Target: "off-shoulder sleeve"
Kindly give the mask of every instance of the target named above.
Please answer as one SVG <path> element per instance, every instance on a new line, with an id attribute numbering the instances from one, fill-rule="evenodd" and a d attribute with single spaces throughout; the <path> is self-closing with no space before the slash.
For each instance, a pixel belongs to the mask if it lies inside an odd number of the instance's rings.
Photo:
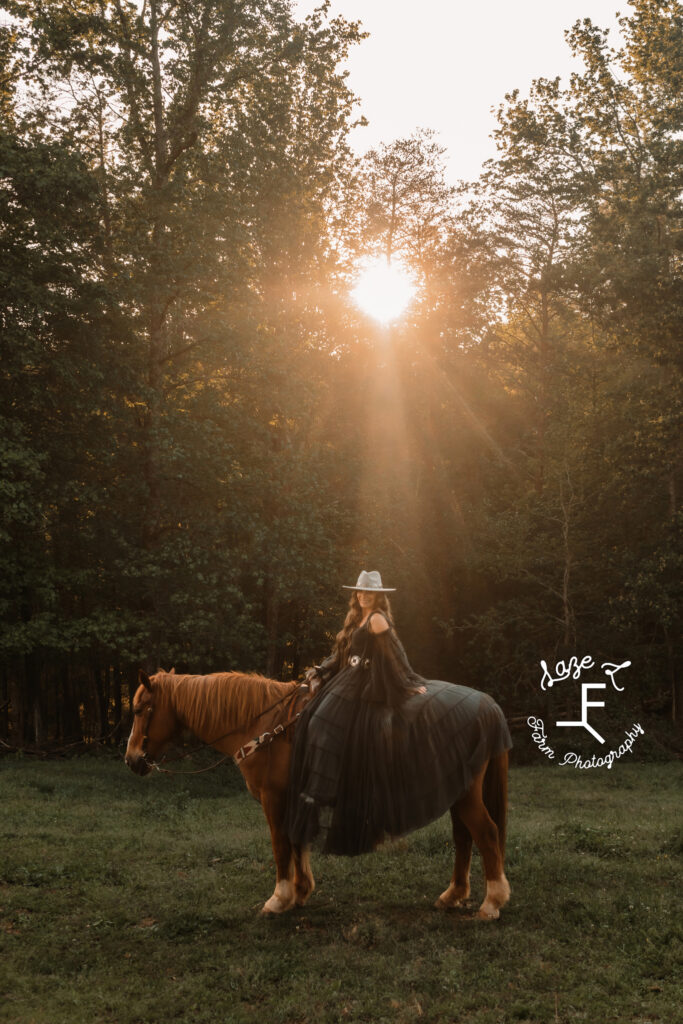
<path id="1" fill-rule="evenodd" d="M 413 694 L 422 681 L 409 664 L 404 649 L 392 628 L 382 634 L 370 634 L 371 640 L 368 648 L 369 666 L 369 679 L 363 693 L 363 699 L 391 706 L 400 704 Z"/>

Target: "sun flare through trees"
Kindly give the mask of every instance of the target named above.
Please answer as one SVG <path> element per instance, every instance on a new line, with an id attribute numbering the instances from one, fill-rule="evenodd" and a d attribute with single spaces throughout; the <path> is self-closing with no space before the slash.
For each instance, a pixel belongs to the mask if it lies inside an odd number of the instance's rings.
<path id="1" fill-rule="evenodd" d="M 139 665 L 205 674 L 234 667 L 291 680 L 324 655 L 339 620 L 339 581 L 376 567 L 397 588 L 395 612 L 410 659 L 421 673 L 489 690 L 511 715 L 523 717 L 537 659 L 565 649 L 633 662 L 638 681 L 629 696 L 665 723 L 681 714 L 681 359 L 683 216 L 683 5 L 677 0 L 630 0 L 614 49 L 589 18 L 566 33 L 578 69 L 569 81 L 546 77 L 501 98 L 495 134 L 497 153 L 474 182 L 449 185 L 440 141 L 426 128 L 354 156 L 349 139 L 358 115 L 345 64 L 364 36 L 361 24 L 330 15 L 327 3 L 298 22 L 286 0 L 121 2 L 12 0 L 0 29 L 0 425 L 0 742 L 13 749 L 119 741 Z"/>
<path id="2" fill-rule="evenodd" d="M 370 316 L 381 323 L 386 324 L 398 318 L 406 309 L 416 294 L 416 288 L 413 278 L 403 265 L 397 262 L 390 263 L 384 259 L 363 266 L 352 292 L 353 298 L 361 309 Z"/>

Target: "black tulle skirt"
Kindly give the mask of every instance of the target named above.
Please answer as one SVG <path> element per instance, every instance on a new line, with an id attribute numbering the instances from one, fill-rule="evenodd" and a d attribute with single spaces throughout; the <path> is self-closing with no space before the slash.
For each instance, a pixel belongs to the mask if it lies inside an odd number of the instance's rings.
<path id="1" fill-rule="evenodd" d="M 498 755 L 513 746 L 504 713 L 490 696 L 466 687 L 440 681 L 414 680 L 428 687 L 425 694 L 414 694 L 394 707 L 367 699 L 367 674 L 362 667 L 347 667 L 331 680 L 306 708 L 296 727 L 292 755 L 286 829 L 292 841 L 299 844 L 320 843 L 325 852 L 350 856 L 369 852 L 388 837 L 399 837 L 440 817 L 467 792 L 476 774 L 490 758 Z"/>

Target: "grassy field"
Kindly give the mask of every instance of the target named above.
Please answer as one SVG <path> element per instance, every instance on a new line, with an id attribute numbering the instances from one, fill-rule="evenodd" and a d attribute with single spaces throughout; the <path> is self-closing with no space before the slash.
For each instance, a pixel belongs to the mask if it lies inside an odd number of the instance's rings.
<path id="1" fill-rule="evenodd" d="M 373 855 L 352 860 L 315 856 L 317 889 L 306 908 L 272 920 L 257 914 L 275 881 L 265 820 L 232 766 L 194 777 L 135 777 L 117 760 L 93 758 L 64 763 L 4 759 L 0 764 L 0 1021 L 16 1024 L 112 1024 L 283 1022 L 461 1022 L 465 1024 L 612 1022 L 675 1024 L 680 1010 L 681 768 L 675 764 L 617 764 L 612 770 L 574 771 L 544 764 L 512 770 L 507 867 L 514 895 L 498 923 L 478 922 L 465 913 L 435 911 L 431 904 L 450 879 L 452 860 L 448 818 Z M 474 858 L 473 910 L 482 896 L 480 863 Z"/>

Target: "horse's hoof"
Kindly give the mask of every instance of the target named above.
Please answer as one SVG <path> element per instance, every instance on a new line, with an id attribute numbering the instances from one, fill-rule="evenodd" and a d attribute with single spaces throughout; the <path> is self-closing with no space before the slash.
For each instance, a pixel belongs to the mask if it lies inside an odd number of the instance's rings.
<path id="1" fill-rule="evenodd" d="M 284 902 L 273 895 L 263 906 L 260 913 L 264 916 L 273 916 L 285 913 L 293 909 L 296 905 L 295 900 Z"/>
<path id="2" fill-rule="evenodd" d="M 499 919 L 500 915 L 499 909 L 490 905 L 483 904 L 479 910 L 477 915 L 477 919 L 489 921 Z"/>
<path id="3" fill-rule="evenodd" d="M 284 906 L 276 897 L 271 897 L 264 905 L 260 912 L 262 916 L 271 917 L 278 915 L 290 908 Z"/>
<path id="4" fill-rule="evenodd" d="M 434 907 L 439 910 L 446 911 L 460 907 L 463 905 L 463 900 L 459 899 L 454 899 L 444 900 L 441 895 L 434 903 Z"/>
<path id="5" fill-rule="evenodd" d="M 451 886 L 441 894 L 434 903 L 435 908 L 441 910 L 447 910 L 462 907 L 469 895 L 469 887 L 459 889 L 454 886 Z"/>
<path id="6" fill-rule="evenodd" d="M 264 905 L 261 912 L 264 916 L 280 914 L 289 910 L 295 905 L 295 893 L 292 884 L 286 880 L 282 880 L 277 884 L 274 892 Z"/>
<path id="7" fill-rule="evenodd" d="M 312 886 L 310 889 L 301 889 L 297 890 L 295 900 L 295 905 L 298 907 L 303 907 L 308 901 L 314 890 Z"/>

